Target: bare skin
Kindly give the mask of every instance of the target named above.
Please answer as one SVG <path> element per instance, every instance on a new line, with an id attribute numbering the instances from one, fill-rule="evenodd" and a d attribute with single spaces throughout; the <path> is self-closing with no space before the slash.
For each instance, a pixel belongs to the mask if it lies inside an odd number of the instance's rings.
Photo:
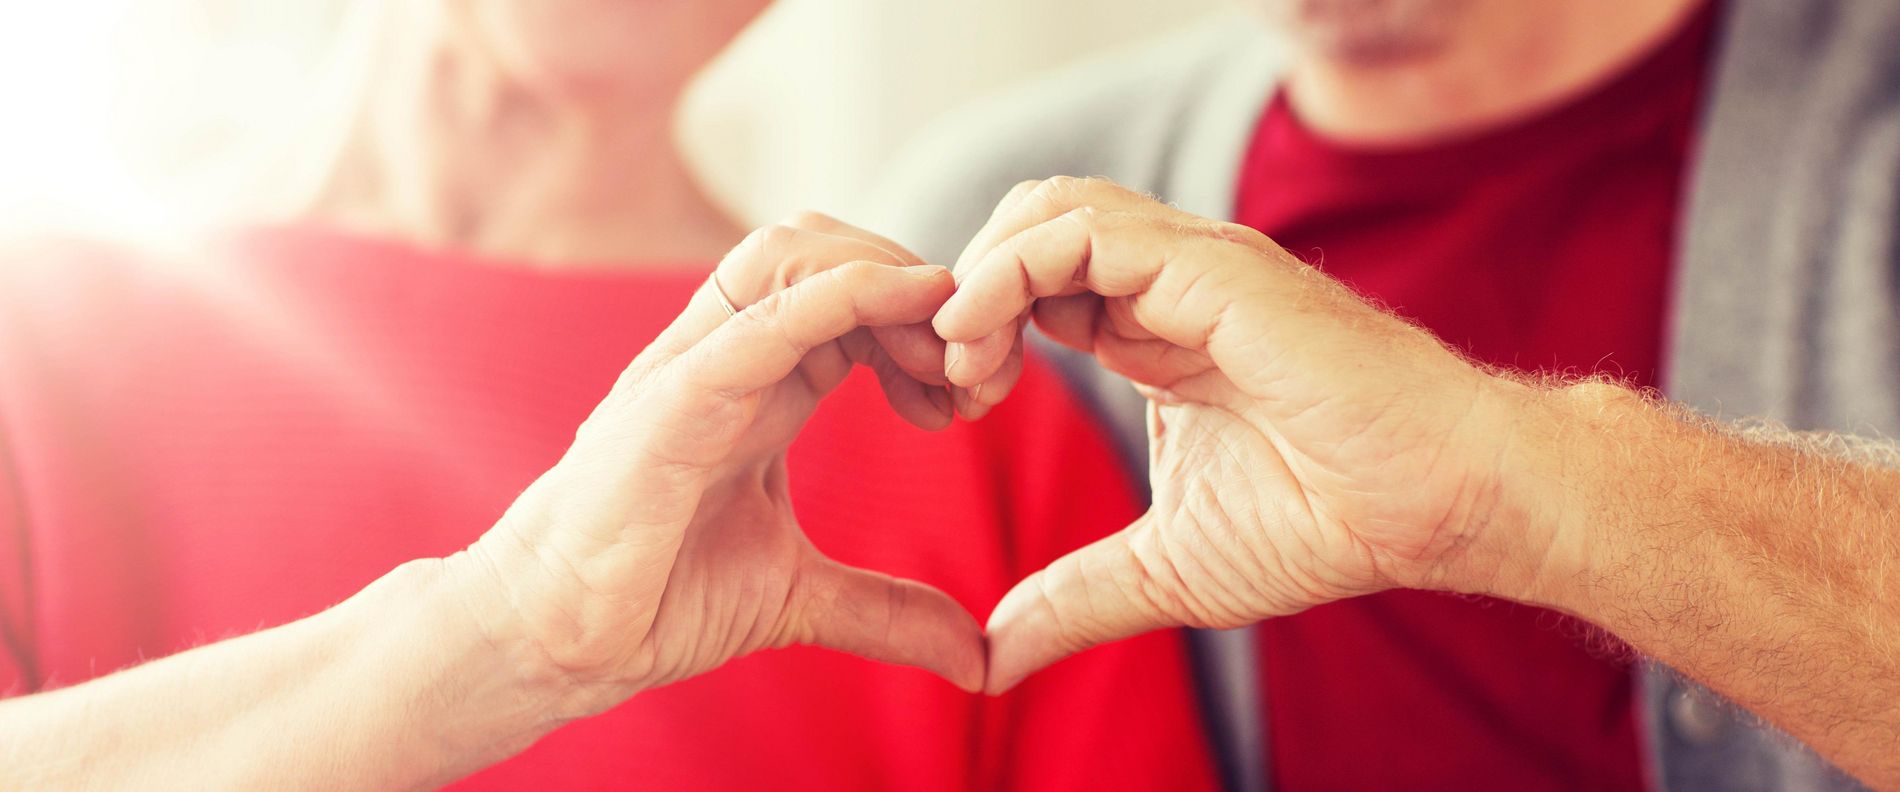
<path id="1" fill-rule="evenodd" d="M 72 687 L 0 701 L 0 787 L 12 789 L 400 789 L 433 787 L 504 759 L 566 722 L 606 710 L 639 692 L 711 670 L 728 659 L 771 647 L 809 643 L 927 669 L 969 690 L 981 688 L 985 664 L 979 625 L 954 599 L 926 585 L 841 565 L 817 552 L 800 530 L 786 492 L 785 450 L 818 403 L 858 363 L 877 368 L 896 412 L 931 429 L 951 420 L 942 389 L 907 376 L 869 329 L 913 327 L 932 316 L 954 288 L 948 271 L 888 255 L 881 239 L 814 216 L 755 233 L 720 265 L 719 281 L 743 311 L 730 318 L 708 287 L 629 368 L 578 432 L 571 448 L 471 547 L 450 557 L 405 563 L 342 604 L 297 622 L 196 649 Z M 896 356 L 938 365 L 942 347 L 925 342 Z"/>
<path id="2" fill-rule="evenodd" d="M 361 51 L 332 66 L 346 82 L 339 114 L 357 117 L 338 142 L 312 140 L 295 153 L 318 164 L 323 176 L 292 209 L 302 219 L 356 232 L 479 254 L 495 262 L 537 267 L 675 265 L 718 260 L 745 231 L 704 195 L 673 143 L 674 108 L 693 78 L 769 2 L 758 0 L 673 4 L 498 0 L 450 3 L 404 0 L 357 8 Z"/>
<path id="3" fill-rule="evenodd" d="M 1016 586 L 989 618 L 989 691 L 1002 691 L 1036 669 L 1085 647 L 1165 626 L 1232 627 L 1346 597 L 1399 587 L 1486 594 L 1563 610 L 1595 623 L 1745 705 L 1876 787 L 1900 787 L 1900 599 L 1892 596 L 1900 561 L 1900 456 L 1887 445 L 1762 430 L 1747 435 L 1609 383 L 1546 386 L 1479 369 L 1425 332 L 1375 308 L 1250 228 L 1198 218 L 1099 180 L 1054 179 L 1017 188 L 967 250 L 958 290 L 933 321 L 955 351 L 945 369 L 953 384 L 975 386 L 1002 371 L 1026 313 L 1048 334 L 1134 380 L 1150 400 L 1152 508 L 1128 529 L 1059 560 Z"/>
<path id="4" fill-rule="evenodd" d="M 705 289 L 661 338 L 635 360 L 562 457 L 465 553 L 405 563 L 345 602 L 307 619 L 170 657 L 68 688 L 0 701 L 0 789 L 381 789 L 434 787 L 514 754 L 559 725 L 756 650 L 804 642 L 927 668 L 970 690 L 980 687 L 984 663 L 977 621 L 938 590 L 837 564 L 818 553 L 799 530 L 785 489 L 784 450 L 817 403 L 856 363 L 875 367 L 895 412 L 928 429 L 952 419 L 940 369 L 942 345 L 923 324 L 951 291 L 951 279 L 882 239 L 818 215 L 802 215 L 746 238 L 693 184 L 670 139 L 672 107 L 689 80 L 767 2 L 599 3 L 586 0 L 393 0 L 354 4 L 361 61 L 337 65 L 352 79 L 343 140 L 301 153 L 325 175 L 296 212 L 302 221 L 469 253 L 503 266 L 667 266 L 720 260 L 719 283 L 744 312 L 732 319 Z"/>
<path id="5" fill-rule="evenodd" d="M 1509 0 L 1256 0 L 1295 49 L 1287 74 L 1287 95 L 1301 121 L 1327 137 L 1356 145 L 1415 146 L 1512 121 L 1583 92 L 1651 50 L 1681 25 L 1703 0 L 1553 0 L 1531 4 Z"/>

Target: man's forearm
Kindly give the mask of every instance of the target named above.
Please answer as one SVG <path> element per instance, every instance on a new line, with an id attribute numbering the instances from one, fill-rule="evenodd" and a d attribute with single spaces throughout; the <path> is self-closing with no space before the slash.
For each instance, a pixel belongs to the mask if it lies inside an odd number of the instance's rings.
<path id="1" fill-rule="evenodd" d="M 1566 554 L 1580 564 L 1551 563 L 1538 599 L 1580 615 L 1613 632 L 1640 650 L 1700 680 L 1810 744 L 1847 770 L 1880 787 L 1900 787 L 1900 611 L 1900 479 L 1891 448 L 1844 438 L 1722 426 L 1613 386 L 1590 384 L 1544 394 L 1544 409 L 1555 410 L 1553 455 L 1541 469 L 1562 489 L 1554 496 Z"/>
<path id="2" fill-rule="evenodd" d="M 0 702 L 0 788 L 306 788 L 310 789 L 413 788 L 440 784 L 521 749 L 554 726 L 515 660 L 491 646 L 473 625 L 438 560 L 408 563 L 330 610 L 276 628 L 196 649 L 62 690 Z"/>

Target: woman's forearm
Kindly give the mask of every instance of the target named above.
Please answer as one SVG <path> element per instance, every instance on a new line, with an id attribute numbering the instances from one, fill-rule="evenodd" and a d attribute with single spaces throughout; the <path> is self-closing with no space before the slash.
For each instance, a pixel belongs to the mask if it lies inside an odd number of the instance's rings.
<path id="1" fill-rule="evenodd" d="M 520 750 L 556 725 L 542 714 L 546 698 L 533 690 L 531 660 L 492 645 L 471 620 L 446 561 L 426 560 L 403 565 L 339 605 L 296 622 L 199 648 L 63 689 L 0 702 L 0 787 L 15 789 L 241 788 L 310 789 L 418 788 L 443 783 Z"/>
<path id="2" fill-rule="evenodd" d="M 68 688 L 0 703 L 0 788 L 393 789 L 434 786 L 516 754 L 563 722 L 605 711 L 640 691 L 709 671 L 735 656 L 794 643 L 809 643 L 933 670 L 971 691 L 985 674 L 980 627 L 956 601 L 940 590 L 832 561 L 801 536 L 785 488 L 784 453 L 813 407 L 863 357 L 877 361 L 893 405 L 921 426 L 949 419 L 938 388 L 908 377 L 885 349 L 856 345 L 861 327 L 903 329 L 927 320 L 955 288 L 949 271 L 901 262 L 864 233 L 823 218 L 803 220 L 826 231 L 788 226 L 762 230 L 719 265 L 729 282 L 748 284 L 737 310 L 714 276 L 656 343 L 643 351 L 576 433 L 575 444 L 463 553 L 405 564 L 336 607 L 287 625 L 204 647 Z M 929 368 L 938 366 L 942 350 L 926 347 Z"/>

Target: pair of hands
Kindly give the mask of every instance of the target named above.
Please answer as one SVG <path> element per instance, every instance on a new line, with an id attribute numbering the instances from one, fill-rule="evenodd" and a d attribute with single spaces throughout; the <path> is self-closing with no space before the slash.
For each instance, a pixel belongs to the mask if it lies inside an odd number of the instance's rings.
<path id="1" fill-rule="evenodd" d="M 1167 626 L 1231 627 L 1398 585 L 1523 595 L 1563 550 L 1555 538 L 1489 527 L 1511 509 L 1496 475 L 1508 454 L 1515 385 L 1471 367 L 1426 333 L 1376 309 L 1250 229 L 1191 216 L 1103 181 L 1058 179 L 1023 184 L 1009 194 L 958 262 L 957 273 L 924 264 L 890 241 L 814 214 L 754 233 L 717 267 L 716 282 L 742 311 L 730 318 L 711 288 L 702 288 L 672 326 L 635 359 L 560 462 L 531 486 L 488 534 L 452 561 L 483 634 L 540 676 L 560 679 L 562 718 L 601 712 L 640 690 L 685 678 L 756 650 L 804 642 L 931 670 L 967 690 L 1004 691 L 1037 669 L 1087 647 Z M 1013 587 L 984 627 L 940 590 L 828 560 L 800 531 L 786 492 L 785 450 L 818 403 L 859 363 L 876 369 L 893 409 L 927 430 L 981 415 L 1005 398 L 1021 371 L 1024 326 L 1032 318 L 1053 340 L 1094 354 L 1106 367 L 1129 376 L 1148 398 L 1153 508 L 1126 529 L 1064 557 Z"/>

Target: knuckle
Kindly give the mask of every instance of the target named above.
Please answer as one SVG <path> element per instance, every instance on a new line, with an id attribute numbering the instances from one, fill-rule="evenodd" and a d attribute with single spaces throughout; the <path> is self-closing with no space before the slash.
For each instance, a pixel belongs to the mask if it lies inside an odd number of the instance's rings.
<path id="1" fill-rule="evenodd" d="M 728 321 L 741 323 L 740 331 L 761 330 L 776 332 L 780 330 L 783 323 L 783 316 L 788 302 L 793 299 L 792 295 L 795 290 L 785 290 L 771 294 L 755 303 Z"/>
<path id="2" fill-rule="evenodd" d="M 1027 196 L 1022 196 L 1022 204 L 1032 208 L 1039 217 L 1050 217 L 1067 210 L 1074 203 L 1077 193 L 1073 187 L 1074 177 L 1053 177 L 1038 184 Z"/>
<path id="3" fill-rule="evenodd" d="M 769 338 L 775 343 L 794 350 L 801 355 L 808 351 L 810 346 L 796 338 L 788 317 L 806 302 L 802 289 L 793 288 L 775 293 L 753 306 L 757 310 L 750 310 L 735 318 L 749 323 L 747 336 Z M 831 277 L 827 273 L 816 277 Z"/>
<path id="4" fill-rule="evenodd" d="M 824 213 L 813 210 L 805 209 L 794 212 L 782 219 L 778 225 L 788 227 L 814 229 L 835 227 L 842 224 L 838 220 Z"/>
<path id="5" fill-rule="evenodd" d="M 1077 196 L 1109 194 L 1123 196 L 1134 195 L 1133 192 L 1108 178 L 1099 176 L 1089 176 L 1087 177 L 1062 177 L 1059 187 L 1066 193 Z"/>
<path id="6" fill-rule="evenodd" d="M 877 277 L 881 266 L 873 262 L 860 260 L 847 262 L 828 270 L 825 274 L 827 278 L 838 286 L 851 291 L 869 286 Z"/>
<path id="7" fill-rule="evenodd" d="M 762 268 L 776 269 L 778 265 L 776 259 L 778 252 L 786 247 L 780 226 L 763 226 L 753 230 L 724 258 L 716 269 L 729 297 L 743 304 L 746 295 L 754 291 L 753 285 L 758 281 L 758 274 Z"/>
<path id="8" fill-rule="evenodd" d="M 1036 188 L 1035 193 L 1047 199 L 1052 200 L 1073 196 L 1085 190 L 1088 180 L 1083 178 L 1063 175 L 1049 178 Z"/>
<path id="9" fill-rule="evenodd" d="M 809 237 L 806 231 L 791 225 L 781 224 L 767 227 L 764 242 L 765 260 L 770 268 L 769 291 L 776 292 L 799 282 L 824 269 L 826 262 L 815 259 L 806 243 Z"/>
<path id="10" fill-rule="evenodd" d="M 1042 184 L 1043 180 L 1037 179 L 1027 179 L 1014 184 L 1005 194 L 1005 203 L 1013 202 L 1013 200 L 1032 193 Z"/>
<path id="11" fill-rule="evenodd" d="M 1202 229 L 1203 235 L 1215 240 L 1245 245 L 1258 248 L 1274 246 L 1269 237 L 1252 227 L 1230 222 L 1218 222 L 1205 225 Z"/>
<path id="12" fill-rule="evenodd" d="M 762 228 L 757 232 L 760 236 L 760 251 L 768 255 L 784 255 L 787 251 L 794 250 L 804 232 L 795 226 L 786 224 L 774 224 Z"/>
<path id="13" fill-rule="evenodd" d="M 754 229 L 747 234 L 728 256 L 728 260 L 756 258 L 763 255 L 766 248 L 767 236 L 772 226 L 762 226 Z"/>
<path id="14" fill-rule="evenodd" d="M 1121 198 L 1140 197 L 1123 187 L 1105 178 L 1093 177 L 1055 176 L 1044 181 L 1035 189 L 1030 197 L 1039 201 L 1045 209 L 1052 210 L 1061 208 L 1065 211 L 1088 207 L 1109 198 Z"/>

